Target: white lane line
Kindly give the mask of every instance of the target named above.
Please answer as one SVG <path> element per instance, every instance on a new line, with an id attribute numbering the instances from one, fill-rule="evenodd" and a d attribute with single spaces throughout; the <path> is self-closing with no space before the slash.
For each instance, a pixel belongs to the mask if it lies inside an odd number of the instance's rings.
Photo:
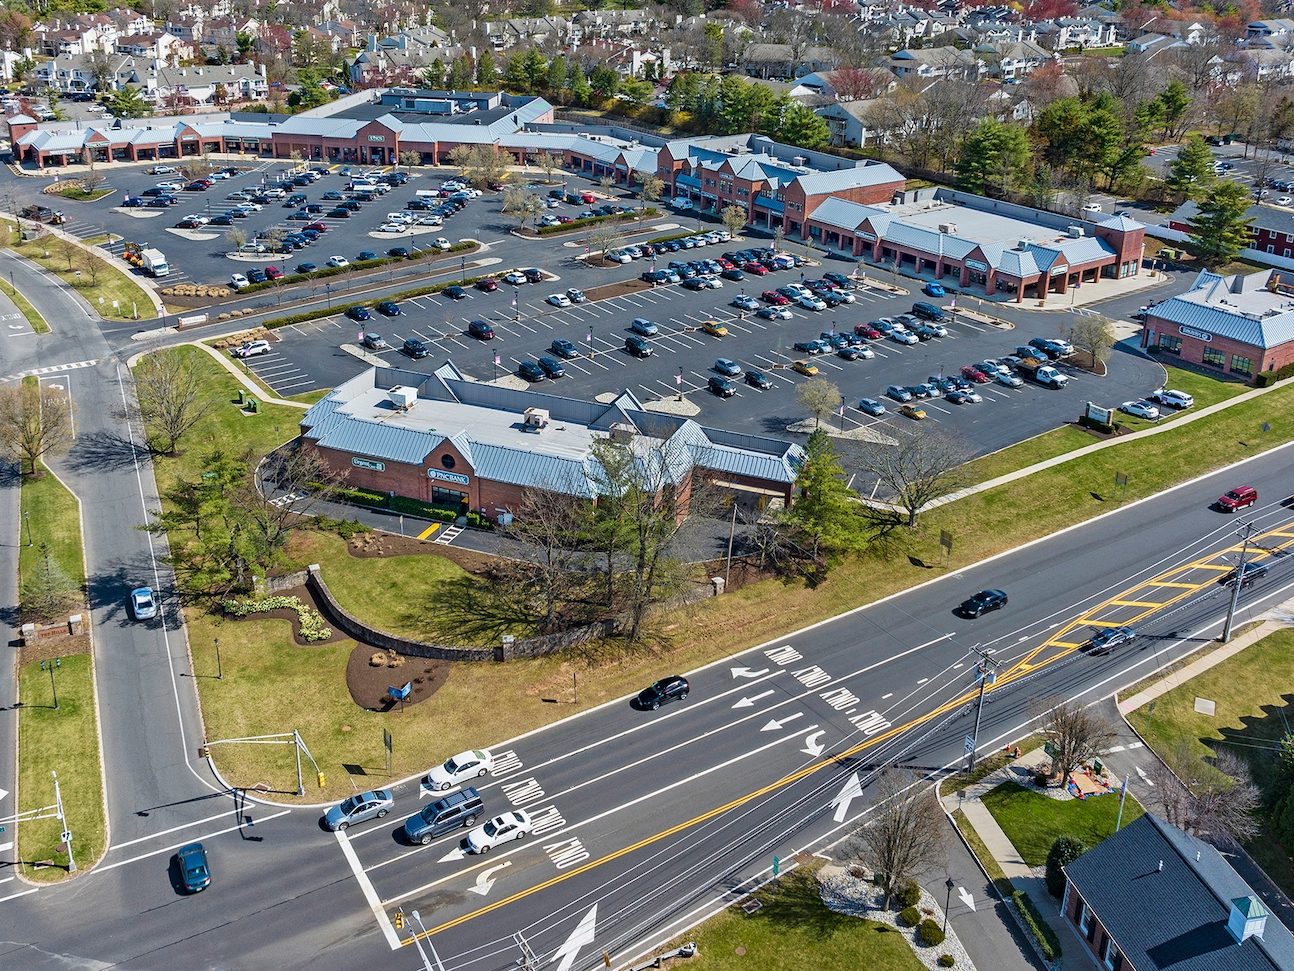
<path id="1" fill-rule="evenodd" d="M 94 868 L 94 872 L 102 872 L 177 850 L 194 840 L 186 840 L 123 860 L 108 864 L 100 864 Z M 245 825 L 241 823 L 208 833 L 199 834 L 199 838 L 206 839 L 236 831 Z M 257 824 L 259 825 L 279 817 L 289 814 L 293 811 L 289 809 L 260 818 Z"/>
<path id="2" fill-rule="evenodd" d="M 41 888 L 34 888 L 23 891 L 4 897 L 0 897 L 0 903 L 1 903 L 34 893 Z"/>
<path id="3" fill-rule="evenodd" d="M 400 941 L 386 914 L 382 904 L 371 882 L 363 871 L 356 854 L 343 831 L 336 831 L 334 835 L 345 859 L 350 867 L 389 947 L 393 950 L 400 948 Z"/>
<path id="4" fill-rule="evenodd" d="M 128 841 L 111 845 L 106 852 L 110 852 L 160 837 L 179 830 L 201 825 L 215 820 L 228 818 L 230 812 L 226 811 L 212 816 L 175 826 L 152 834 Z M 1 852 L 13 844 L 0 847 Z"/>

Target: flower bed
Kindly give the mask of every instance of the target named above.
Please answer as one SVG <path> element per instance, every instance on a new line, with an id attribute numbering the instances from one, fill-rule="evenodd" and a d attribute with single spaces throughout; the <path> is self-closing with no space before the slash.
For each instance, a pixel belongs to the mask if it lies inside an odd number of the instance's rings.
<path id="1" fill-rule="evenodd" d="M 321 614 L 296 596 L 269 596 L 251 600 L 230 600 L 223 603 L 222 608 L 227 615 L 236 618 L 241 618 L 254 613 L 260 613 L 283 609 L 293 610 L 297 614 L 301 639 L 310 643 L 326 641 L 332 637 L 333 631 L 326 624 Z"/>

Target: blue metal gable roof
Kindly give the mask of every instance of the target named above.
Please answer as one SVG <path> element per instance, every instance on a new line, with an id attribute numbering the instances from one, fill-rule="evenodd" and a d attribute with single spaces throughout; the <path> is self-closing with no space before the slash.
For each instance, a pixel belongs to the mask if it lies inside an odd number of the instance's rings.
<path id="1" fill-rule="evenodd" d="M 1218 336 L 1266 349 L 1294 341 L 1294 312 L 1288 312 L 1259 319 L 1173 297 L 1152 307 L 1148 316 L 1199 329 Z"/>
<path id="2" fill-rule="evenodd" d="M 445 438 L 440 435 L 353 418 L 329 423 L 317 442 L 322 447 L 409 464 L 420 464 Z"/>

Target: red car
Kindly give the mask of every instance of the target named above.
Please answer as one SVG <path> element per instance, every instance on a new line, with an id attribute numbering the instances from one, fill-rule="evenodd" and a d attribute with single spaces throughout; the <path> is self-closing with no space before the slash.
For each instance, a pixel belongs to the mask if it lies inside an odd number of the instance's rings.
<path id="1" fill-rule="evenodd" d="M 976 383 L 988 383 L 989 377 L 983 372 L 972 365 L 962 366 L 960 373 L 963 377 Z"/>
<path id="2" fill-rule="evenodd" d="M 276 280 L 281 279 L 284 275 L 283 269 L 272 265 L 265 268 L 265 273 L 268 280 Z"/>
<path id="3" fill-rule="evenodd" d="M 854 326 L 854 331 L 855 335 L 872 339 L 880 339 L 882 335 L 880 331 L 865 323 L 859 323 Z"/>
<path id="4" fill-rule="evenodd" d="M 306 229 L 312 230 L 319 233 L 325 233 L 329 230 L 327 224 L 320 222 L 313 222 L 304 227 Z"/>
<path id="5" fill-rule="evenodd" d="M 736 268 L 735 264 L 725 258 L 720 257 L 716 260 L 720 265 L 723 270 L 727 270 Z"/>
<path id="6" fill-rule="evenodd" d="M 761 295 L 761 299 L 772 305 L 779 306 L 784 306 L 790 303 L 790 299 L 774 290 L 766 290 Z"/>
<path id="7" fill-rule="evenodd" d="M 492 292 L 498 290 L 498 282 L 492 278 L 485 278 L 476 282 L 475 287 L 484 292 Z"/>
<path id="8" fill-rule="evenodd" d="M 741 267 L 744 271 L 753 275 L 760 276 L 766 275 L 768 271 L 766 267 L 759 263 L 752 261 L 744 264 Z"/>
<path id="9" fill-rule="evenodd" d="M 594 204 L 597 200 L 596 196 L 590 193 L 581 193 L 580 198 L 581 202 L 588 205 Z"/>
<path id="10" fill-rule="evenodd" d="M 556 217 L 559 224 L 564 224 L 573 222 L 574 218 L 568 215 L 563 214 Z"/>

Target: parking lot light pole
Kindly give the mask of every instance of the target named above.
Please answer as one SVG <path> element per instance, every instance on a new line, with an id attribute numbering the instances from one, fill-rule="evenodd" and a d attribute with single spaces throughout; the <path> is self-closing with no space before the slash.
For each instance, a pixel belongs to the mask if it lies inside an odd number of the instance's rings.
<path id="1" fill-rule="evenodd" d="M 678 394 L 677 399 L 680 403 L 683 399 L 682 384 L 683 386 L 683 369 L 681 365 L 678 371 L 677 382 Z"/>
<path id="2" fill-rule="evenodd" d="M 947 890 L 943 924 L 943 931 L 946 936 L 947 923 L 952 890 L 954 889 L 955 883 L 950 875 L 945 884 Z"/>

